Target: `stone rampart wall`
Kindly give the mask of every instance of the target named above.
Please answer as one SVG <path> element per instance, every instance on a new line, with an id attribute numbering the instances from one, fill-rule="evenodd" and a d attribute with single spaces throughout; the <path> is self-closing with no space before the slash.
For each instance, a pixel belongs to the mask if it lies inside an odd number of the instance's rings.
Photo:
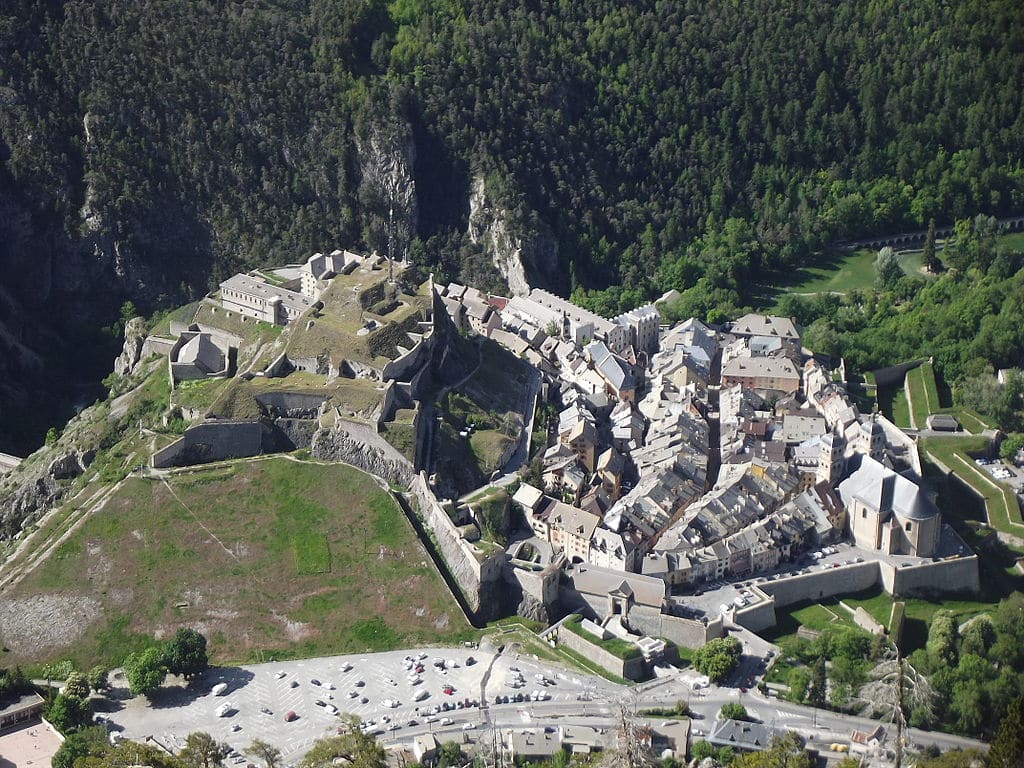
<path id="1" fill-rule="evenodd" d="M 522 567 L 512 567 L 507 569 L 508 578 L 514 583 L 514 589 L 518 591 L 516 598 L 517 606 L 505 606 L 509 611 L 529 619 L 548 623 L 552 617 L 552 609 L 558 601 L 559 591 L 559 570 L 551 567 L 539 571 L 535 571 Z"/>
<path id="2" fill-rule="evenodd" d="M 498 550 L 488 556 L 484 556 L 462 537 L 457 527 L 451 521 L 427 483 L 424 472 L 414 475 L 409 487 L 417 509 L 425 529 L 430 532 L 451 576 L 461 592 L 470 610 L 480 622 L 499 617 L 499 595 L 494 594 L 502 581 L 502 577 L 505 567 L 505 552 Z"/>
<path id="3" fill-rule="evenodd" d="M 417 371 L 428 365 L 430 359 L 433 342 L 432 336 L 425 336 L 412 347 L 409 351 L 386 364 L 382 371 L 382 377 L 386 380 L 407 380 L 412 378 Z"/>
<path id="4" fill-rule="evenodd" d="M 297 392 L 267 392 L 256 395 L 256 400 L 269 416 L 308 419 L 317 417 L 321 407 L 326 398 L 326 394 L 305 393 Z"/>
<path id="5" fill-rule="evenodd" d="M 273 360 L 263 371 L 264 376 L 268 378 L 276 378 L 285 376 L 292 371 L 293 367 L 291 362 L 286 352 L 282 352 L 278 357 Z"/>
<path id="6" fill-rule="evenodd" d="M 736 610 L 734 614 L 734 622 L 755 633 L 774 626 L 777 622 L 775 610 L 775 598 L 765 594 L 765 598 L 752 605 Z"/>
<path id="7" fill-rule="evenodd" d="M 922 358 L 893 366 L 877 369 L 872 372 L 878 387 L 883 387 L 892 386 L 899 383 L 905 376 L 908 371 L 921 365 L 926 359 Z"/>
<path id="8" fill-rule="evenodd" d="M 702 621 L 665 614 L 651 607 L 633 606 L 626 617 L 629 625 L 636 632 L 653 637 L 660 637 L 687 648 L 698 648 L 704 645 L 708 640 L 723 636 L 724 630 L 720 618 L 710 621 L 705 625 Z"/>
<path id="9" fill-rule="evenodd" d="M 209 334 L 214 342 L 223 349 L 231 347 L 240 347 L 243 341 L 242 337 L 224 330 L 218 327 L 200 323 L 197 323 L 189 326 L 184 326 L 182 330 L 176 330 L 176 326 L 172 324 L 171 329 L 172 333 L 179 334 L 186 330 L 192 330 L 197 329 L 202 332 Z"/>
<path id="10" fill-rule="evenodd" d="M 209 422 L 188 428 L 180 439 L 154 454 L 151 461 L 153 467 L 160 468 L 175 466 L 184 466 L 232 458 L 240 458 L 258 455 L 262 449 L 262 438 L 263 426 L 258 422 Z"/>
<path id="11" fill-rule="evenodd" d="M 869 589 L 879 583 L 880 578 L 878 562 L 867 562 L 855 564 L 846 565 L 824 571 L 816 571 L 758 584 L 759 590 L 774 598 L 776 607 L 781 607 L 804 600 L 812 600 Z"/>
<path id="12" fill-rule="evenodd" d="M 177 339 L 151 335 L 146 338 L 143 344 L 141 355 L 142 359 L 150 355 L 155 354 L 168 357 Z"/>
<path id="13" fill-rule="evenodd" d="M 892 448 L 895 454 L 904 458 L 910 465 L 919 478 L 923 476 L 923 472 L 919 452 L 915 441 L 882 414 L 877 414 L 877 421 L 881 425 L 887 442 Z"/>
<path id="14" fill-rule="evenodd" d="M 941 593 L 966 593 L 975 594 L 980 592 L 980 581 L 977 555 L 901 567 L 893 567 L 887 564 L 881 565 L 881 577 L 885 590 L 894 596 L 901 597 L 917 595 L 931 595 Z"/>
<path id="15" fill-rule="evenodd" d="M 642 656 L 626 660 L 620 658 L 561 625 L 555 631 L 556 638 L 558 643 L 578 653 L 589 661 L 622 678 L 635 681 L 642 679 L 646 676 L 645 663 Z"/>

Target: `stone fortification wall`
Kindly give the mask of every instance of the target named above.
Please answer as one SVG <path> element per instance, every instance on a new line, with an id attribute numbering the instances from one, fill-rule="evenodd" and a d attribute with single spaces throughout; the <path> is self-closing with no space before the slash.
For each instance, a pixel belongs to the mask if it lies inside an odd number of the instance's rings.
<path id="1" fill-rule="evenodd" d="M 275 378 L 284 377 L 293 370 L 293 366 L 286 352 L 282 352 L 279 356 L 272 361 L 261 373 L 268 378 Z"/>
<path id="2" fill-rule="evenodd" d="M 392 419 L 397 406 L 396 404 L 399 394 L 394 381 L 389 381 L 385 386 L 383 396 L 379 407 L 376 412 L 375 416 L 378 427 L 381 423 L 386 422 Z"/>
<path id="3" fill-rule="evenodd" d="M 504 584 L 503 576 L 506 556 L 504 551 L 498 550 L 488 556 L 484 556 L 471 544 L 463 539 L 458 529 L 452 522 L 429 487 L 424 473 L 420 472 L 412 480 L 409 486 L 412 498 L 425 530 L 430 533 L 451 577 L 461 592 L 470 611 L 476 621 L 481 623 L 497 618 L 500 614 L 501 591 Z"/>
<path id="4" fill-rule="evenodd" d="M 263 425 L 258 422 L 208 422 L 188 428 L 180 439 L 151 456 L 152 467 L 159 468 L 196 464 L 232 458 L 239 458 L 257 455 L 261 452 L 263 440 Z"/>
<path id="5" fill-rule="evenodd" d="M 339 412 L 335 411 L 333 423 L 328 427 L 318 428 L 311 441 L 311 453 L 316 458 L 331 461 L 343 461 L 396 485 L 407 486 L 413 477 L 413 465 L 369 425 L 342 418 Z"/>
<path id="6" fill-rule="evenodd" d="M 878 584 L 880 579 L 879 566 L 878 562 L 867 562 L 836 567 L 825 571 L 818 571 L 779 579 L 775 581 L 763 582 L 758 585 L 761 591 L 774 598 L 776 607 L 781 607 L 807 599 L 814 600 L 835 595 L 855 592 L 868 589 Z"/>
<path id="7" fill-rule="evenodd" d="M 428 365 L 431 358 L 433 343 L 432 333 L 418 341 L 409 351 L 386 364 L 382 371 L 382 377 L 386 380 L 409 380 L 421 370 Z"/>
<path id="8" fill-rule="evenodd" d="M 762 592 L 763 598 L 754 604 L 735 611 L 733 620 L 738 624 L 753 632 L 759 632 L 774 626 L 777 622 L 775 607 L 776 603 L 775 598 Z M 755 594 L 761 590 L 753 589 Z"/>
<path id="9" fill-rule="evenodd" d="M 626 617 L 630 628 L 637 632 L 648 636 L 663 638 L 683 647 L 698 648 L 704 645 L 708 640 L 722 637 L 724 633 L 723 622 L 719 616 L 705 625 L 702 621 L 665 614 L 653 608 L 641 606 L 633 606 Z"/>
<path id="10" fill-rule="evenodd" d="M 559 624 L 554 633 L 558 643 L 574 651 L 593 663 L 622 678 L 634 681 L 640 680 L 647 676 L 646 665 L 642 656 L 638 656 L 630 659 L 622 659 Z"/>
<path id="11" fill-rule="evenodd" d="M 608 610 L 608 600 L 607 596 L 579 592 L 572 588 L 562 587 L 559 593 L 559 600 L 567 610 L 577 612 L 587 618 L 603 619 Z"/>
<path id="12" fill-rule="evenodd" d="M 209 334 L 217 345 L 225 349 L 229 347 L 240 347 L 244 341 L 242 337 L 224 330 L 224 329 L 202 323 L 194 323 L 190 325 L 186 325 L 179 323 L 171 323 L 171 330 L 172 334 L 179 335 L 183 332 L 189 330 L 197 330 L 201 332 Z"/>
<path id="13" fill-rule="evenodd" d="M 895 385 L 901 382 L 904 378 L 907 372 L 921 365 L 926 359 L 922 358 L 913 361 L 907 362 L 897 365 L 878 369 L 872 372 L 878 387 L 885 387 Z"/>
<path id="14" fill-rule="evenodd" d="M 175 345 L 177 339 L 173 338 L 151 335 L 146 338 L 143 344 L 142 351 L 142 359 L 153 354 L 163 356 L 170 356 L 171 351 Z"/>
<path id="15" fill-rule="evenodd" d="M 902 567 L 893 567 L 887 564 L 881 565 L 881 578 L 885 590 L 894 596 L 901 597 L 917 595 L 926 596 L 941 593 L 966 593 L 975 594 L 980 592 L 980 581 L 977 555 Z"/>
<path id="16" fill-rule="evenodd" d="M 506 582 L 509 582 L 509 593 L 514 596 L 515 605 L 506 605 L 507 612 L 547 624 L 552 620 L 554 609 L 558 602 L 559 569 L 550 567 L 537 571 L 521 567 L 506 568 Z"/>
<path id="17" fill-rule="evenodd" d="M 916 442 L 883 415 L 878 413 L 877 420 L 883 430 L 887 444 L 891 447 L 892 451 L 895 455 L 904 459 L 912 468 L 918 477 L 923 477 L 923 472 L 920 457 Z"/>
<path id="18" fill-rule="evenodd" d="M 313 419 L 289 418 L 279 418 L 274 421 L 274 430 L 280 438 L 284 440 L 281 450 L 286 451 L 309 448 L 311 447 L 313 437 L 318 427 L 317 421 Z"/>
<path id="19" fill-rule="evenodd" d="M 268 392 L 256 395 L 256 400 L 268 416 L 275 418 L 312 419 L 318 417 L 326 395 L 322 394 L 291 392 Z"/>

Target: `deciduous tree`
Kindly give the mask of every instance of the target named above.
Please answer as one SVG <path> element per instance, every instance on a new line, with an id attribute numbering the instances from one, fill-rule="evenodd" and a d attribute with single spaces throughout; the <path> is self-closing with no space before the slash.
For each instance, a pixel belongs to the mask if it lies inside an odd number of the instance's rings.
<path id="1" fill-rule="evenodd" d="M 139 653 L 130 654 L 126 659 L 123 665 L 125 676 L 129 684 L 129 691 L 134 695 L 148 695 L 161 685 L 166 674 L 165 659 L 163 649 L 156 647 L 151 647 Z"/>

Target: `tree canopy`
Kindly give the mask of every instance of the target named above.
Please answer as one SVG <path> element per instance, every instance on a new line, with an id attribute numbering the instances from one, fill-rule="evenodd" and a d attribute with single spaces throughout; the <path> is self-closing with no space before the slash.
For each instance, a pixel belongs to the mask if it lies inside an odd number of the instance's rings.
<path id="1" fill-rule="evenodd" d="M 692 660 L 693 667 L 713 681 L 719 681 L 728 676 L 737 665 L 741 656 L 742 646 L 738 640 L 732 637 L 713 639 L 694 652 Z"/>

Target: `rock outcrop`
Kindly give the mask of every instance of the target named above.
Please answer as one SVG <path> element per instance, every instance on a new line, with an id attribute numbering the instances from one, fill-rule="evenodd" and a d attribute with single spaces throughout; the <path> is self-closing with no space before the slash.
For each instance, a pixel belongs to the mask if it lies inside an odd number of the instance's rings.
<path id="1" fill-rule="evenodd" d="M 468 235 L 474 244 L 481 245 L 505 280 L 512 295 L 527 295 L 533 287 L 554 287 L 558 280 L 558 260 L 557 243 L 550 234 L 538 231 L 524 231 L 526 227 L 513 225 L 509 212 L 496 204 L 486 187 L 484 176 L 476 176 L 473 180 L 469 202 Z"/>
<path id="2" fill-rule="evenodd" d="M 146 330 L 144 318 L 134 317 L 129 320 L 125 327 L 125 337 L 122 351 L 114 362 L 113 369 L 114 373 L 120 376 L 130 376 L 135 370 L 142 356 L 142 352 L 146 337 Z"/>
<path id="3" fill-rule="evenodd" d="M 402 454 L 367 425 L 336 418 L 331 426 L 318 429 L 312 437 L 311 453 L 314 458 L 330 461 L 344 461 L 394 485 L 407 486 L 413 477 L 413 466 Z"/>

